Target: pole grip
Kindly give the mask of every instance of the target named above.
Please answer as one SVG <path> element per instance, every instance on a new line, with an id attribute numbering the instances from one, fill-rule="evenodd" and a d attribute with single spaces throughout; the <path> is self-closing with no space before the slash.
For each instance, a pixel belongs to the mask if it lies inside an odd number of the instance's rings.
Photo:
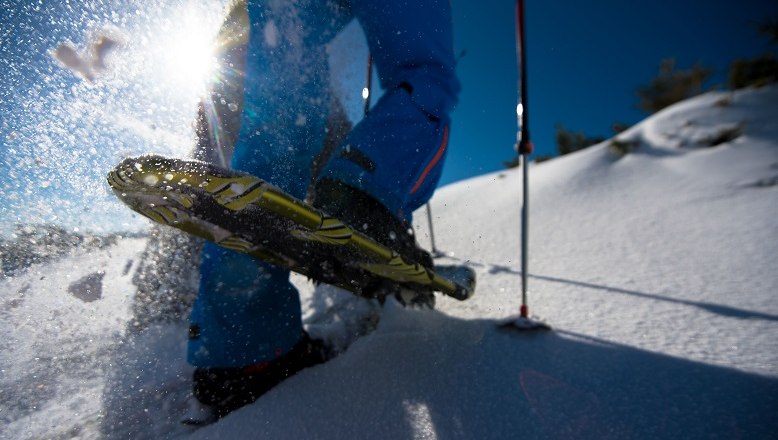
<path id="1" fill-rule="evenodd" d="M 530 137 L 528 117 L 528 93 L 527 80 L 526 45 L 525 23 L 524 16 L 524 0 L 517 0 L 516 15 L 516 37 L 517 59 L 519 66 L 519 87 L 520 93 L 519 106 L 520 112 L 519 116 L 520 134 L 518 145 L 518 150 L 519 154 L 530 154 L 535 150 Z"/>

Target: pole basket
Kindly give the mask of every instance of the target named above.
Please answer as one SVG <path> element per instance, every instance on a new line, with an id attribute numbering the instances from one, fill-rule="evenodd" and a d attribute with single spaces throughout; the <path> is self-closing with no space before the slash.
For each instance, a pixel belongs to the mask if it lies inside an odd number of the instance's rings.
<path id="1" fill-rule="evenodd" d="M 540 318 L 532 316 L 529 316 L 529 310 L 527 304 L 521 304 L 519 312 L 519 316 L 511 316 L 499 322 L 498 328 L 502 330 L 509 331 L 527 332 L 536 331 L 547 331 L 552 330 L 551 326 Z"/>
<path id="2" fill-rule="evenodd" d="M 551 326 L 539 318 L 535 317 L 521 316 L 516 317 L 516 316 L 509 317 L 499 322 L 498 327 L 499 329 L 507 331 L 527 332 L 540 331 L 545 331 L 552 330 Z"/>

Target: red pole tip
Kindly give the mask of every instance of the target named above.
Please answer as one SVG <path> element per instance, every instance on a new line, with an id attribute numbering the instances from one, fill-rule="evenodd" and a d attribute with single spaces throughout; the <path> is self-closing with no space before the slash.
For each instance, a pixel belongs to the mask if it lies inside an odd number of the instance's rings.
<path id="1" fill-rule="evenodd" d="M 520 316 L 523 318 L 528 318 L 528 306 L 526 305 L 521 305 L 520 310 Z"/>

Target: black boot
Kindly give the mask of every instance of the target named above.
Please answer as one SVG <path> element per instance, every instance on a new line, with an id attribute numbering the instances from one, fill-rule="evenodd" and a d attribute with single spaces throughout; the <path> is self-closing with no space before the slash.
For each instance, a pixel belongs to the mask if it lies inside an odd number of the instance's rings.
<path id="1" fill-rule="evenodd" d="M 193 394 L 202 403 L 211 407 L 214 411 L 217 417 L 221 417 L 236 409 L 253 402 L 282 381 L 303 369 L 323 362 L 327 359 L 326 350 L 321 341 L 312 339 L 305 332 L 300 341 L 287 353 L 273 360 L 249 366 L 236 368 L 196 368 L 193 377 Z"/>
<path id="2" fill-rule="evenodd" d="M 365 234 L 380 243 L 396 251 L 409 262 L 417 263 L 427 267 L 433 267 L 433 261 L 431 255 L 426 251 L 418 247 L 412 228 L 406 221 L 399 219 L 377 200 L 365 192 L 344 183 L 330 179 L 325 178 L 318 181 L 315 187 L 312 202 L 313 206 L 342 221 L 353 229 Z"/>
<path id="3" fill-rule="evenodd" d="M 409 263 L 416 263 L 431 269 L 434 263 L 430 253 L 420 248 L 417 243 L 411 226 L 405 221 L 399 219 L 377 200 L 365 192 L 338 181 L 326 178 L 318 181 L 315 187 L 312 202 L 313 206 L 342 221 L 353 229 L 361 232 L 398 253 Z M 435 302 L 434 292 L 421 286 L 399 286 L 389 283 L 377 283 L 365 287 L 361 295 L 383 300 L 389 295 L 393 295 L 402 305 L 434 308 Z"/>

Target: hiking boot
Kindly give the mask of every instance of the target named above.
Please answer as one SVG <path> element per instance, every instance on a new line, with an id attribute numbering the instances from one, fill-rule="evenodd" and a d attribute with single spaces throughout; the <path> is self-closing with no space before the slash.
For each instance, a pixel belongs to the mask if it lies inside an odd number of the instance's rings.
<path id="1" fill-rule="evenodd" d="M 253 402 L 265 393 L 284 380 L 305 368 L 322 363 L 327 359 L 326 350 L 322 341 L 312 339 L 305 331 L 300 341 L 287 353 L 273 360 L 268 361 L 244 367 L 230 368 L 208 368 L 200 367 L 195 369 L 193 377 L 193 393 L 199 402 L 209 406 L 215 411 L 217 417 L 221 417 L 236 409 Z"/>
<path id="2" fill-rule="evenodd" d="M 377 200 L 368 194 L 347 184 L 331 179 L 325 178 L 318 181 L 314 189 L 312 202 L 313 206 L 342 221 L 353 229 L 362 233 L 395 251 L 409 263 L 416 263 L 431 269 L 434 265 L 431 254 L 420 248 L 417 243 L 411 226 L 405 221 L 399 219 Z M 387 296 L 392 295 L 404 306 L 434 308 L 435 302 L 434 294 L 431 290 L 418 286 L 400 286 L 386 282 L 377 282 L 364 287 L 362 295 L 383 301 Z"/>
<path id="3" fill-rule="evenodd" d="M 412 227 L 405 221 L 399 219 L 377 200 L 368 194 L 347 184 L 331 179 L 325 178 L 318 181 L 314 190 L 312 205 L 330 215 L 342 221 L 353 229 L 362 233 L 397 252 L 409 262 L 417 263 L 427 267 L 433 267 L 433 261 L 431 255 L 426 251 L 418 247 Z"/>

